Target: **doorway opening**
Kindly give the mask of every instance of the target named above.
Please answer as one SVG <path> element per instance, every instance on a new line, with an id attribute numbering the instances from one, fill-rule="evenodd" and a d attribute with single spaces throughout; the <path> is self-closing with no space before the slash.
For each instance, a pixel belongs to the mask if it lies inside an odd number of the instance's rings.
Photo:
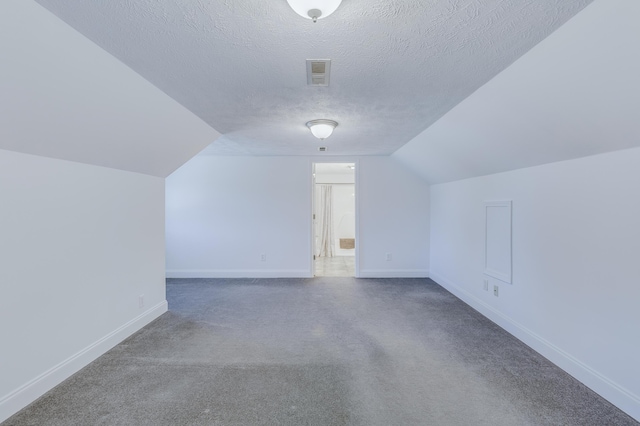
<path id="1" fill-rule="evenodd" d="M 356 206 L 355 163 L 323 163 L 313 163 L 313 248 L 314 252 L 313 263 L 314 276 L 354 277 L 356 269 Z"/>

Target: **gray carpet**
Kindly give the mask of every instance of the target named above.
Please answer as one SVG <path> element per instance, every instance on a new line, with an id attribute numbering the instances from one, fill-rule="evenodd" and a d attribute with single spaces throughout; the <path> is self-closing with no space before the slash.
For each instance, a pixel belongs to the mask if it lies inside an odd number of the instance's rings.
<path id="1" fill-rule="evenodd" d="M 318 278 L 302 279 L 168 280 L 167 293 L 170 311 L 6 422 L 6 426 L 33 425 L 451 425 L 635 425 L 639 424 L 428 279 L 380 279 Z"/>

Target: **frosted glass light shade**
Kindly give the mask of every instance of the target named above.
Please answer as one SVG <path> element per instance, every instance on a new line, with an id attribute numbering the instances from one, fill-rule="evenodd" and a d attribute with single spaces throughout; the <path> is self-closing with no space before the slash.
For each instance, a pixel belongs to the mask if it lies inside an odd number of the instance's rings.
<path id="1" fill-rule="evenodd" d="M 287 0 L 288 3 L 293 10 L 302 17 L 315 20 L 325 18 L 334 12 L 339 6 L 342 0 Z"/>
<path id="2" fill-rule="evenodd" d="M 315 137 L 322 140 L 330 136 L 338 123 L 332 120 L 318 119 L 320 120 L 313 120 L 306 123 L 307 126 Z"/>

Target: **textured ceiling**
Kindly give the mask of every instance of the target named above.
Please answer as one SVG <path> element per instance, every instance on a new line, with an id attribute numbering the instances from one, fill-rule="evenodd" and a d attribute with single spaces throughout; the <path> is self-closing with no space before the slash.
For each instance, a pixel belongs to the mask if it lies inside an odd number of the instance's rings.
<path id="1" fill-rule="evenodd" d="M 389 155 L 421 132 L 587 5 L 591 0 L 345 0 L 333 15 L 314 23 L 297 15 L 284 0 L 111 0 L 37 0 L 41 4 L 200 117 L 223 135 L 207 149 L 208 153 L 231 155 L 315 155 L 319 145 L 327 145 L 329 155 Z M 305 59 L 332 59 L 331 85 L 327 87 L 310 87 L 306 85 Z M 328 117 L 341 123 L 333 135 L 322 143 L 312 137 L 305 125 L 306 120 Z"/>

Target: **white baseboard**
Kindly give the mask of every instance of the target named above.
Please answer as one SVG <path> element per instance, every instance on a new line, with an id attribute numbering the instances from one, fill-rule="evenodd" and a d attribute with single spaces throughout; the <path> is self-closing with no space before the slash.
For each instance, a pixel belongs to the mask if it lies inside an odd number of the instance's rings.
<path id="1" fill-rule="evenodd" d="M 0 422 L 4 421 L 34 401 L 60 383 L 99 357 L 131 335 L 145 326 L 168 310 L 167 302 L 163 301 L 80 351 L 0 399 Z"/>
<path id="2" fill-rule="evenodd" d="M 429 270 L 425 269 L 362 269 L 357 277 L 362 278 L 429 278 Z"/>
<path id="3" fill-rule="evenodd" d="M 166 270 L 166 277 L 169 278 L 308 278 L 313 276 L 309 270 L 253 270 L 249 269 L 245 270 L 177 270 Z M 359 278 L 425 278 L 429 277 L 429 271 L 426 269 L 384 269 L 376 270 L 370 269 L 360 270 Z"/>
<path id="4" fill-rule="evenodd" d="M 256 269 L 236 270 L 197 270 L 175 269 L 173 270 L 166 270 L 166 277 L 169 278 L 307 278 L 311 277 L 309 270 L 260 270 Z"/>
<path id="5" fill-rule="evenodd" d="M 640 397 L 611 380 L 577 359 L 573 356 L 494 308 L 444 277 L 432 272 L 431 279 L 492 321 L 520 340 L 607 400 L 640 422 Z"/>

